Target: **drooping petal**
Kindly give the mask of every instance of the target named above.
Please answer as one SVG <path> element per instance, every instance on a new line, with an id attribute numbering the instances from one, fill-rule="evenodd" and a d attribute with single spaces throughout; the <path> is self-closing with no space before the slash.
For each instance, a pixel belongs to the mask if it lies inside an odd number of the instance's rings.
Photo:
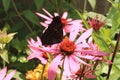
<path id="1" fill-rule="evenodd" d="M 79 70 L 80 66 L 79 64 L 73 56 L 75 55 L 71 55 L 70 60 L 70 68 L 71 72 L 75 74 L 78 70 Z"/>
<path id="2" fill-rule="evenodd" d="M 62 57 L 63 56 L 60 55 L 56 56 L 50 64 L 48 71 L 48 80 L 55 80 L 55 78 L 57 71 L 58 65 L 60 64 Z"/>
<path id="3" fill-rule="evenodd" d="M 0 71 L 0 80 L 3 80 L 4 76 L 5 77 L 7 69 L 7 67 L 5 67 L 1 70 Z"/>
<path id="4" fill-rule="evenodd" d="M 69 77 L 70 73 L 71 75 L 70 68 L 69 56 L 66 56 L 64 62 L 64 69 L 65 75 L 66 73 Z"/>
<path id="5" fill-rule="evenodd" d="M 11 80 L 11 79 L 14 75 L 16 71 L 17 70 L 14 70 L 8 74 L 4 79 L 5 80 Z"/>
<path id="6" fill-rule="evenodd" d="M 99 51 L 93 50 L 95 51 L 89 50 L 83 50 L 80 52 L 82 52 L 89 55 L 98 56 L 106 56 L 107 54 L 107 53 Z"/>
<path id="7" fill-rule="evenodd" d="M 87 63 L 76 56 L 73 56 L 76 60 L 77 61 L 85 65 L 89 66 L 91 65 Z"/>

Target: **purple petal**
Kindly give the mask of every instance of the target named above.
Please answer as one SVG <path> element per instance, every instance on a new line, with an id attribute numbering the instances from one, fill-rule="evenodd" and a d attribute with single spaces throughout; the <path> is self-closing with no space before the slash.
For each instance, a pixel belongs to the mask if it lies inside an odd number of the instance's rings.
<path id="1" fill-rule="evenodd" d="M 55 80 L 55 77 L 57 72 L 58 64 L 59 66 L 62 58 L 61 54 L 60 56 L 59 54 L 58 56 L 54 58 L 52 62 L 50 64 L 48 71 L 48 80 Z"/>
<path id="2" fill-rule="evenodd" d="M 0 80 L 3 80 L 4 76 L 5 77 L 7 69 L 7 67 L 4 67 L 0 72 Z"/>
<path id="3" fill-rule="evenodd" d="M 17 70 L 13 70 L 12 72 L 7 75 L 4 79 L 5 80 L 11 80 L 11 79 L 14 75 L 16 71 Z"/>

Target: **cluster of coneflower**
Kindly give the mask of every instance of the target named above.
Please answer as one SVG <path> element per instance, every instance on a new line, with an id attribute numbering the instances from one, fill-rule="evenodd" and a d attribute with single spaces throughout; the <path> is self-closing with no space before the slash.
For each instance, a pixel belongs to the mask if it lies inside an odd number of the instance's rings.
<path id="1" fill-rule="evenodd" d="M 54 13 L 54 16 L 50 14 L 47 10 L 43 9 L 43 10 L 47 15 L 47 16 L 43 14 L 39 13 L 36 13 L 38 16 L 45 19 L 45 21 L 40 23 L 45 29 L 43 30 L 42 37 L 38 37 L 37 35 L 37 40 L 33 40 L 32 38 L 29 40 L 28 41 L 29 45 L 28 46 L 30 50 L 31 51 L 27 54 L 30 55 L 26 58 L 29 60 L 33 58 L 36 58 L 40 60 L 42 62 L 40 63 L 43 67 L 38 69 L 38 66 L 37 69 L 38 71 L 29 71 L 26 75 L 26 79 L 31 80 L 54 80 L 82 80 L 92 78 L 96 78 L 95 71 L 96 66 L 101 64 L 99 63 L 102 61 L 103 61 L 109 64 L 110 64 L 110 61 L 109 61 L 104 57 L 108 55 L 106 52 L 101 51 L 98 47 L 94 42 L 92 36 L 92 32 L 95 31 L 99 30 L 104 24 L 102 21 L 98 21 L 97 18 L 93 19 L 88 19 L 88 21 L 85 21 L 89 24 L 90 28 L 88 29 L 86 29 L 83 24 L 83 21 L 79 19 L 75 20 L 74 20 L 71 18 L 67 18 L 68 14 L 67 12 L 64 12 L 62 16 L 60 17 L 58 13 Z M 36 72 L 37 78 L 32 74 L 35 72 Z M 47 67 L 47 68 L 44 67 L 48 66 Z M 46 75 L 43 74 L 46 73 Z M 62 32 L 59 31 L 61 30 Z"/>

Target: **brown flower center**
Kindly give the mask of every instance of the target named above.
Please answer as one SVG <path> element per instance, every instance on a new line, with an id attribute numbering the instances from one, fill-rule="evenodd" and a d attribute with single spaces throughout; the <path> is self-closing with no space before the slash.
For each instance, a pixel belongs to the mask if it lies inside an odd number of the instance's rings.
<path id="1" fill-rule="evenodd" d="M 75 46 L 74 42 L 70 41 L 66 36 L 61 43 L 60 48 L 61 52 L 62 52 L 66 55 L 70 55 L 74 52 L 75 48 Z"/>

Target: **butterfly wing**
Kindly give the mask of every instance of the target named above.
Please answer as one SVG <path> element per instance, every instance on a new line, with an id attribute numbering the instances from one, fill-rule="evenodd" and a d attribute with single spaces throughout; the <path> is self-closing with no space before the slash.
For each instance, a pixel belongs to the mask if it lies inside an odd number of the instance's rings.
<path id="1" fill-rule="evenodd" d="M 62 19 L 58 16 L 56 17 L 54 17 L 53 20 L 49 26 L 48 26 L 47 30 L 43 33 L 41 37 L 42 45 L 49 45 L 61 42 L 63 37 L 63 26 L 61 20 Z"/>

